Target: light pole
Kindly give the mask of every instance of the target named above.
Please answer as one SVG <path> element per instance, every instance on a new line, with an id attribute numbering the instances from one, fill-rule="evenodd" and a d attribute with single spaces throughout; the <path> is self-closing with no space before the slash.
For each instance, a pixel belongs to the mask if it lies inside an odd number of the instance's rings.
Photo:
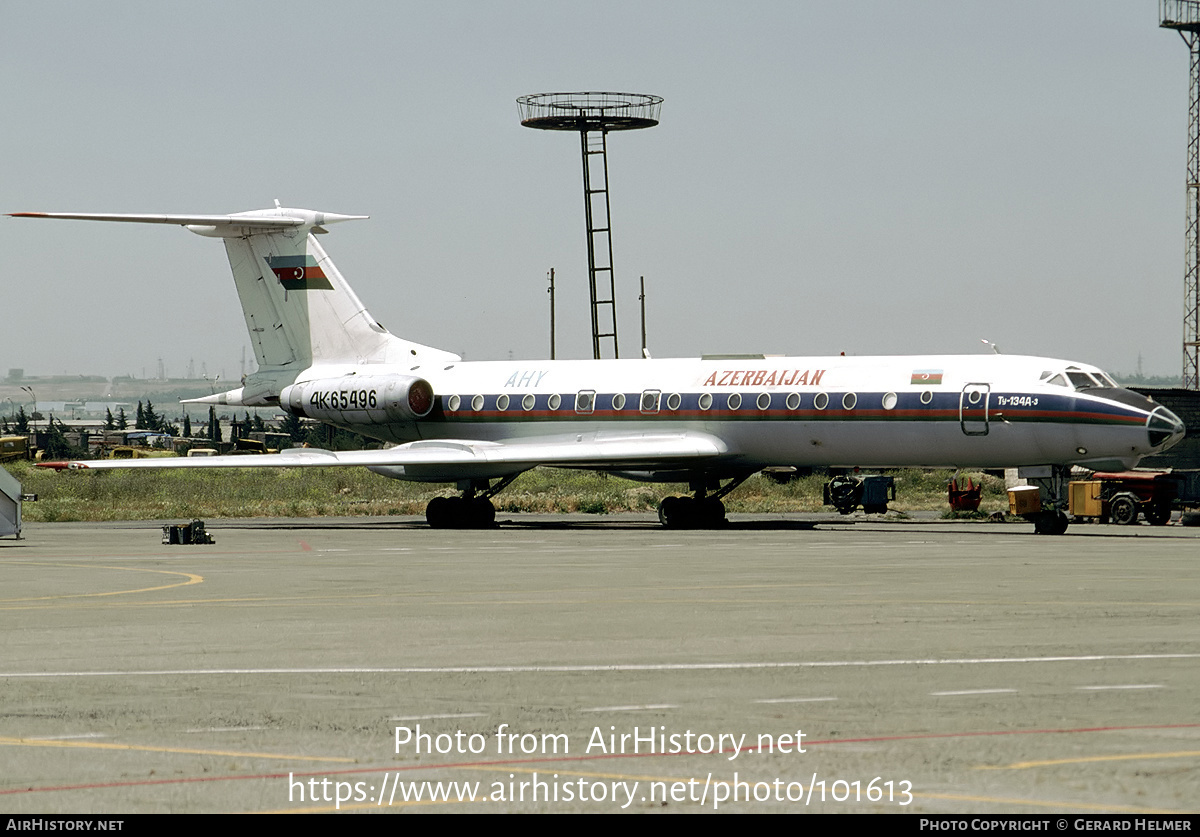
<path id="1" fill-rule="evenodd" d="M 24 391 L 29 394 L 32 400 L 30 419 L 32 428 L 36 429 L 36 420 L 34 417 L 37 412 L 37 401 L 35 393 L 31 386 L 23 386 L 19 387 Z"/>

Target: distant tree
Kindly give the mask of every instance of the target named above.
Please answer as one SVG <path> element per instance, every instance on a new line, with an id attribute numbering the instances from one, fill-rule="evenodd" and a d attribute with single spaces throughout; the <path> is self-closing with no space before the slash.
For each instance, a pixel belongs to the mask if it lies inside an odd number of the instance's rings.
<path id="1" fill-rule="evenodd" d="M 110 408 L 106 408 L 106 417 L 104 427 L 105 430 L 113 430 L 116 425 L 116 421 L 114 418 Z"/>
<path id="2" fill-rule="evenodd" d="M 163 419 L 156 414 L 151 401 L 147 400 L 146 406 L 143 412 L 144 429 L 155 431 L 161 431 L 163 428 Z"/>
<path id="3" fill-rule="evenodd" d="M 185 412 L 183 423 L 183 436 L 189 439 L 192 435 L 192 429 L 189 415 Z"/>
<path id="4" fill-rule="evenodd" d="M 216 414 L 215 407 L 210 406 L 209 415 L 209 427 L 208 438 L 213 442 L 222 442 L 222 437 L 219 420 Z"/>
<path id="5" fill-rule="evenodd" d="M 262 432 L 266 429 L 264 421 L 262 419 L 260 414 L 256 410 L 252 422 L 253 430 L 257 432 Z"/>
<path id="6" fill-rule="evenodd" d="M 119 430 L 124 430 L 128 428 L 128 420 L 122 405 L 119 409 L 116 422 L 116 428 Z"/>
<path id="7" fill-rule="evenodd" d="M 134 428 L 137 429 L 146 429 L 144 408 L 142 402 L 139 400 L 137 404 Z"/>
<path id="8" fill-rule="evenodd" d="M 307 431 L 301 419 L 294 413 L 288 412 L 282 421 L 280 427 L 280 431 L 289 435 L 293 443 L 299 443 L 303 442 Z"/>
<path id="9" fill-rule="evenodd" d="M 305 436 L 305 444 L 311 447 L 337 451 L 356 450 L 364 449 L 369 440 L 364 436 L 323 423 L 319 423 L 309 427 Z"/>
<path id="10" fill-rule="evenodd" d="M 45 455 L 52 459 L 76 459 L 86 456 L 86 452 L 71 444 L 65 437 L 66 428 L 61 421 L 55 421 L 51 414 L 48 426 L 48 434 Z"/>
<path id="11" fill-rule="evenodd" d="M 17 433 L 24 434 L 29 433 L 29 418 L 24 409 L 22 404 L 17 411 L 13 428 Z"/>

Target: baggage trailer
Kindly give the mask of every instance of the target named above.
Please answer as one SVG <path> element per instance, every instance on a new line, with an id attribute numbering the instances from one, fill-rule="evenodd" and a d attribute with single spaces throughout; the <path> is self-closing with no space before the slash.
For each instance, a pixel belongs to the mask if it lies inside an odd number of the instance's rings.
<path id="1" fill-rule="evenodd" d="M 1130 471 L 1126 472 L 1097 472 L 1089 479 L 1069 482 L 1069 513 L 1077 519 L 1085 520 L 1090 518 L 1102 523 L 1110 522 L 1123 525 L 1135 525 L 1142 516 L 1152 525 L 1166 525 L 1180 497 L 1181 474 L 1158 471 Z"/>

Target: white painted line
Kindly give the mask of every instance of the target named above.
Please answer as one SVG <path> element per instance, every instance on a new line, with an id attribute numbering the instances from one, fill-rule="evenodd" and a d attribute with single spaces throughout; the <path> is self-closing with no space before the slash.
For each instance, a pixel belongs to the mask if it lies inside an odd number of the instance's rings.
<path id="1" fill-rule="evenodd" d="M 107 738 L 109 735 L 97 733 L 86 733 L 82 734 L 65 735 L 51 736 L 29 736 L 25 740 L 38 741 L 76 740 L 81 739 L 94 739 Z"/>
<path id="2" fill-rule="evenodd" d="M 1198 652 L 1172 654 L 1091 655 L 999 658 L 970 658 L 768 662 L 596 664 L 461 666 L 256 668 L 67 671 L 47 672 L 0 672 L 0 678 L 42 678 L 107 676 L 134 677 L 229 675 L 336 674 L 435 674 L 546 673 L 696 671 L 787 670 L 814 668 L 844 668 L 931 665 L 981 665 L 1030 663 L 1175 660 L 1200 659 Z"/>
<path id="3" fill-rule="evenodd" d="M 943 691 L 928 693 L 932 696 L 962 696 L 979 695 L 1016 693 L 1017 689 L 982 689 L 978 690 Z"/>
<path id="4" fill-rule="evenodd" d="M 415 721 L 430 720 L 453 719 L 467 718 L 484 717 L 486 713 L 459 713 L 455 714 L 434 714 L 414 716 L 398 716 L 389 718 L 389 721 Z"/>
<path id="5" fill-rule="evenodd" d="M 679 706 L 668 704 L 651 704 L 647 705 L 632 705 L 599 707 L 585 708 L 578 711 L 591 713 L 606 712 L 616 712 L 669 709 L 675 709 Z"/>
<path id="6" fill-rule="evenodd" d="M 1131 690 L 1150 689 L 1165 688 L 1160 684 L 1133 684 L 1129 685 L 1103 685 L 1085 686 L 1075 687 L 1080 690 L 1091 690 L 1095 691 L 1108 690 Z"/>
<path id="7" fill-rule="evenodd" d="M 807 698 L 783 698 L 763 699 L 755 700 L 754 703 L 765 704 L 779 704 L 802 703 L 819 702 L 836 701 L 837 697 L 809 697 Z"/>
<path id="8" fill-rule="evenodd" d="M 260 731 L 269 729 L 269 726 L 246 726 L 242 727 L 197 728 L 184 730 L 185 734 L 195 734 L 218 733 L 252 731 Z"/>

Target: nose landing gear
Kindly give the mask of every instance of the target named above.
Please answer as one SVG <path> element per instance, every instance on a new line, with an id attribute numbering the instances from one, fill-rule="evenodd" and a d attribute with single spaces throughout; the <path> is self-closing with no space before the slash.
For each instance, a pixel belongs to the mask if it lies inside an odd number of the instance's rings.
<path id="1" fill-rule="evenodd" d="M 1030 484 L 1038 487 L 1041 501 L 1039 510 L 1023 515 L 1034 524 L 1036 534 L 1045 535 L 1063 535 L 1068 527 L 1069 519 L 1066 513 L 1068 506 L 1068 485 L 1070 477 L 1070 466 L 1051 466 L 1047 468 L 1025 469 L 1018 472 L 1021 476 L 1025 477 Z"/>

